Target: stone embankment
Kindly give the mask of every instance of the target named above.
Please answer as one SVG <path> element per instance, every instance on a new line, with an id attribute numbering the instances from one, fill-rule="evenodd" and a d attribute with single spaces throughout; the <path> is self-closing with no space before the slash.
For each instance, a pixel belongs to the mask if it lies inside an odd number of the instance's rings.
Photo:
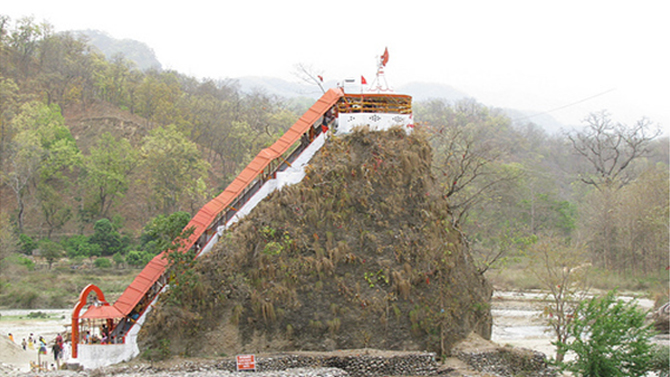
<path id="1" fill-rule="evenodd" d="M 79 371 L 62 370 L 37 373 L 42 376 L 65 377 L 100 377 L 105 376 L 128 377 L 219 377 L 332 377 L 395 376 L 490 376 L 509 377 L 521 374 L 532 377 L 551 377 L 558 376 L 556 371 L 547 367 L 546 361 L 542 353 L 521 349 L 509 349 L 497 347 L 480 350 L 457 350 L 453 356 L 464 366 L 460 367 L 449 366 L 449 363 L 442 364 L 437 362 L 434 353 L 379 351 L 371 350 L 360 353 L 337 354 L 327 353 L 311 353 L 287 354 L 257 357 L 257 372 L 236 372 L 236 365 L 234 359 L 187 361 L 175 363 L 164 363 L 129 365 L 119 365 L 102 369 Z M 36 376 L 35 371 L 18 376 Z"/>

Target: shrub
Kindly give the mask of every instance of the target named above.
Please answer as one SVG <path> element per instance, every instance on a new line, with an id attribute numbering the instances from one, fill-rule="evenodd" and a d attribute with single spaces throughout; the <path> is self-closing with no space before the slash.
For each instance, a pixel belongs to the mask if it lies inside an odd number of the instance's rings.
<path id="1" fill-rule="evenodd" d="M 113 255 L 113 260 L 117 267 L 121 267 L 125 261 L 125 259 L 123 256 L 120 252 L 118 252 Z"/>
<path id="2" fill-rule="evenodd" d="M 8 262 L 18 265 L 25 266 L 29 271 L 33 271 L 35 266 L 35 263 L 30 259 L 20 254 L 16 253 L 11 255 L 7 259 Z"/>
<path id="3" fill-rule="evenodd" d="M 110 260 L 107 258 L 97 258 L 94 263 L 94 265 L 96 268 L 103 269 L 111 268 L 112 264 Z"/>
<path id="4" fill-rule="evenodd" d="M 572 372 L 576 375 L 587 377 L 598 377 L 602 376 L 615 377 L 628 377 L 643 376 L 654 368 L 652 364 L 652 345 L 648 340 L 653 336 L 654 332 L 651 324 L 645 324 L 645 313 L 638 309 L 635 301 L 627 302 L 615 299 L 615 290 L 602 297 L 595 297 L 590 300 L 581 302 L 577 307 L 574 314 L 574 318 L 567 327 L 569 338 L 565 343 L 559 342 L 554 343 L 562 353 L 572 351 L 577 355 L 574 360 L 563 363 L 563 368 Z"/>
<path id="5" fill-rule="evenodd" d="M 145 251 L 129 251 L 126 256 L 125 261 L 128 265 L 136 267 L 141 267 L 147 264 L 153 257 L 153 255 Z"/>
<path id="6" fill-rule="evenodd" d="M 38 246 L 36 241 L 34 240 L 29 236 L 25 234 L 20 234 L 19 237 L 19 247 L 22 252 L 27 255 L 31 255 L 33 250 L 35 250 Z"/>

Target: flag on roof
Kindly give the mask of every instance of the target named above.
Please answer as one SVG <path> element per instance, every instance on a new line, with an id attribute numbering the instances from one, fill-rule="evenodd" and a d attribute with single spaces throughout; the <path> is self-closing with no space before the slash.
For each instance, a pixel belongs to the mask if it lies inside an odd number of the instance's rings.
<path id="1" fill-rule="evenodd" d="M 382 62 L 382 66 L 385 66 L 387 63 L 389 59 L 389 55 L 388 50 L 386 47 L 385 50 L 382 56 L 381 55 Z"/>

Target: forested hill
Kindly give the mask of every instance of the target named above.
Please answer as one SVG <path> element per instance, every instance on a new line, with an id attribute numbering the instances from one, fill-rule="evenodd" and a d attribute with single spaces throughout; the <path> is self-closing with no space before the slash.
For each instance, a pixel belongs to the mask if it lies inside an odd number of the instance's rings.
<path id="1" fill-rule="evenodd" d="M 0 15 L 0 257 L 40 253 L 35 262 L 80 265 L 85 258 L 105 266 L 113 260 L 118 268 L 140 266 L 164 246 L 174 229 L 226 186 L 256 153 L 279 137 L 312 103 L 303 99 L 285 98 L 258 91 L 244 92 L 235 80 L 200 80 L 174 71 L 142 70 L 122 56 L 109 59 L 89 46 L 88 42 L 70 33 L 53 34 L 53 28 L 25 19 L 16 22 Z M 583 132 L 550 136 L 535 124 L 514 122 L 501 110 L 467 99 L 449 101 L 439 99 L 414 101 L 416 127 L 423 128 L 433 149 L 432 170 L 450 206 L 451 221 L 462 230 L 481 271 L 498 266 L 506 257 L 524 255 L 541 241 L 579 246 L 593 266 L 625 276 L 658 274 L 667 265 L 668 225 L 668 139 L 658 139 L 651 121 L 621 127 L 605 112 L 584 115 L 588 120 Z M 24 268 L 9 261 L 2 268 Z M 612 142 L 622 138 L 629 140 L 625 145 Z M 614 161 L 608 157 L 614 154 L 624 157 Z"/>

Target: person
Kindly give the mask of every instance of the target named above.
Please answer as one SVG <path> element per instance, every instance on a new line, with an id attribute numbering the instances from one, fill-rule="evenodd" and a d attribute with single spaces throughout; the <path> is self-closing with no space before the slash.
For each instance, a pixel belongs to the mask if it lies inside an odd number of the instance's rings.
<path id="1" fill-rule="evenodd" d="M 12 333 L 8 333 L 10 334 L 8 336 L 11 341 L 14 342 L 14 339 Z"/>
<path id="2" fill-rule="evenodd" d="M 55 341 L 52 347 L 52 351 L 54 356 L 54 360 L 58 366 L 59 362 L 59 357 L 61 353 L 61 346 L 56 342 Z"/>
<path id="3" fill-rule="evenodd" d="M 25 351 L 27 347 L 27 343 L 25 338 L 22 339 L 22 344 L 21 342 L 23 350 Z"/>
<path id="4" fill-rule="evenodd" d="M 31 333 L 28 339 L 28 347 L 30 350 L 34 350 L 34 343 L 33 334 Z"/>
<path id="5" fill-rule="evenodd" d="M 39 354 L 43 354 L 45 355 L 47 354 L 47 350 L 46 346 L 47 346 L 46 342 L 42 336 L 40 336 L 39 339 Z"/>

